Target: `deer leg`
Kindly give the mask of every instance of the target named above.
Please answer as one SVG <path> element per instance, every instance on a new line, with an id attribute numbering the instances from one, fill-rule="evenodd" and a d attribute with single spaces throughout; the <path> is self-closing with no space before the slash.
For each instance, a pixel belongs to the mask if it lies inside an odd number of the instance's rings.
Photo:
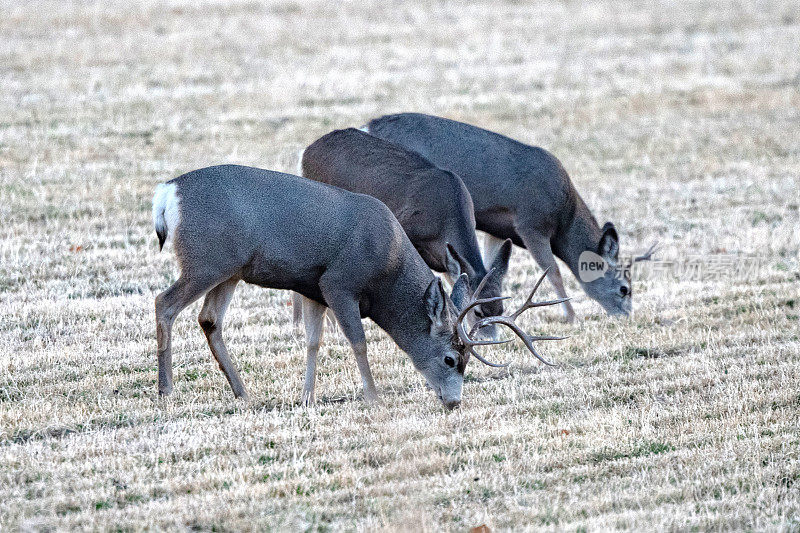
<path id="1" fill-rule="evenodd" d="M 547 273 L 547 278 L 554 288 L 558 298 L 567 298 L 559 268 L 552 251 L 549 241 L 545 239 L 522 236 L 523 242 L 539 266 L 544 269 L 549 269 Z M 575 314 L 574 309 L 569 301 L 561 303 L 562 313 L 566 322 L 574 322 L 575 318 Z"/>
<path id="2" fill-rule="evenodd" d="M 293 311 L 292 320 L 294 326 L 298 328 L 303 320 L 303 303 L 304 297 L 298 293 L 293 293 L 292 300 Z M 331 311 L 326 316 L 329 327 L 334 331 L 338 328 L 335 316 Z"/>
<path id="3" fill-rule="evenodd" d="M 215 281 L 209 282 L 195 279 L 191 279 L 181 276 L 173 285 L 156 297 L 155 303 L 158 368 L 158 390 L 160 395 L 165 396 L 171 394 L 173 387 L 171 341 L 171 331 L 175 319 L 180 312 L 210 289 L 216 285 Z"/>
<path id="4" fill-rule="evenodd" d="M 328 311 L 325 316 L 326 316 L 327 321 L 328 325 L 334 333 L 338 328 L 338 324 L 334 313 L 330 310 L 328 310 Z"/>
<path id="5" fill-rule="evenodd" d="M 451 288 L 453 287 L 456 280 L 454 280 L 452 276 L 449 272 L 445 271 L 442 275 L 442 276 L 447 282 Z"/>
<path id="6" fill-rule="evenodd" d="M 317 358 L 323 335 L 325 322 L 326 307 L 312 300 L 302 297 L 302 306 L 306 337 L 307 347 L 307 364 L 306 368 L 305 379 L 301 401 L 304 406 L 310 406 L 314 404 L 315 400 L 315 396 L 314 391 L 316 378 Z"/>
<path id="7" fill-rule="evenodd" d="M 330 294 L 323 291 L 325 299 L 337 320 L 343 333 L 353 349 L 362 380 L 365 402 L 370 403 L 377 401 L 378 397 L 373 378 L 367 358 L 367 348 L 358 303 L 349 296 L 336 293 Z"/>
<path id="8" fill-rule="evenodd" d="M 218 285 L 207 294 L 198 318 L 199 323 L 205 333 L 210 349 L 216 360 L 220 369 L 227 379 L 234 393 L 235 397 L 247 400 L 248 396 L 235 365 L 232 361 L 227 350 L 222 337 L 222 329 L 225 312 L 232 298 L 239 279 L 230 279 Z"/>
<path id="9" fill-rule="evenodd" d="M 292 323 L 294 327 L 299 327 L 303 319 L 303 297 L 298 293 L 292 292 Z"/>

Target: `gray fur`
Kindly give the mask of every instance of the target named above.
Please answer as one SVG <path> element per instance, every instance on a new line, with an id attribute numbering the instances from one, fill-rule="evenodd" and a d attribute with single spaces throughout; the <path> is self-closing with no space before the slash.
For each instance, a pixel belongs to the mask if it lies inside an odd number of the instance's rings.
<path id="1" fill-rule="evenodd" d="M 447 272 L 453 281 L 462 273 L 467 274 L 471 289 L 475 290 L 487 273 L 476 236 L 473 203 L 471 196 L 461 179 L 455 174 L 438 168 L 418 154 L 353 128 L 330 132 L 306 148 L 301 157 L 302 175 L 307 178 L 378 198 L 392 211 L 412 243 L 430 268 L 439 272 Z M 480 297 L 500 296 L 511 250 L 511 242 L 507 242 L 506 250 L 496 257 L 490 279 Z M 503 314 L 503 303 L 499 301 L 481 305 L 476 316 L 494 316 Z M 482 334 L 494 334 L 494 328 L 486 328 Z"/>
<path id="2" fill-rule="evenodd" d="M 365 399 L 374 400 L 376 395 L 366 356 L 366 343 L 360 319 L 367 316 L 388 333 L 401 349 L 405 351 L 446 406 L 452 408 L 460 402 L 464 368 L 467 358 L 455 340 L 455 307 L 387 207 L 376 199 L 287 174 L 228 164 L 194 171 L 169 181 L 176 186 L 181 220 L 172 237 L 181 272 L 179 280 L 156 298 L 160 394 L 172 392 L 171 329 L 176 315 L 193 301 L 207 294 L 200 320 L 214 355 L 238 397 L 246 397 L 246 391 L 221 339 L 222 317 L 238 281 L 270 288 L 295 290 L 310 301 L 331 308 L 354 351 L 364 385 Z M 312 382 L 311 390 L 304 390 L 304 401 L 313 400 L 313 376 L 316 365 L 316 347 L 311 347 L 305 383 Z M 322 333 L 315 320 L 309 320 L 311 344 L 318 346 Z M 450 368 L 446 358 L 454 358 L 463 363 Z M 313 316 L 322 320 L 317 306 Z"/>
<path id="3" fill-rule="evenodd" d="M 589 250 L 601 254 L 611 265 L 616 265 L 619 244 L 616 231 L 610 223 L 601 229 L 590 211 L 574 187 L 561 163 L 547 151 L 474 126 L 438 117 L 414 113 L 405 113 L 380 117 L 369 122 L 367 128 L 370 134 L 417 152 L 437 166 L 455 173 L 463 180 L 473 199 L 477 229 L 501 239 L 511 239 L 515 245 L 527 248 L 541 267 L 549 268 L 548 277 L 560 297 L 566 296 L 554 255 L 565 262 L 589 296 L 598 301 L 609 314 L 628 314 L 632 306 L 632 293 L 629 280 L 610 269 L 605 277 L 590 283 L 583 283 L 578 276 L 578 258 L 583 251 Z M 567 301 L 565 312 L 569 320 L 574 319 L 574 311 Z"/>

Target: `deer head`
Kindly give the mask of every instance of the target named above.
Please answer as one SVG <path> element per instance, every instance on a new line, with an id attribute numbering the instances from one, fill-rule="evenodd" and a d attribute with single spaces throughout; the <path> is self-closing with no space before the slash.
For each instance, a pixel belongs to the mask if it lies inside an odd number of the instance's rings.
<path id="1" fill-rule="evenodd" d="M 621 260 L 619 256 L 619 240 L 617 232 L 612 222 L 607 222 L 601 230 L 602 233 L 595 252 L 591 251 L 584 252 L 603 266 L 601 270 L 596 270 L 597 274 L 588 279 L 579 278 L 587 294 L 599 302 L 610 315 L 629 315 L 632 309 L 632 301 L 633 293 L 631 279 L 631 270 L 635 262 L 650 260 L 657 247 L 656 243 L 644 254 L 627 261 Z"/>
<path id="2" fill-rule="evenodd" d="M 478 297 L 490 278 L 488 274 L 475 291 L 470 291 L 466 274 L 461 274 L 454 285 L 450 297 L 446 297 L 440 280 L 434 280 L 426 291 L 425 300 L 431 322 L 431 336 L 438 338 L 443 346 L 439 348 L 440 357 L 430 357 L 426 368 L 420 368 L 429 385 L 437 394 L 446 407 L 452 409 L 460 404 L 464 372 L 471 356 L 484 364 L 494 367 L 506 367 L 509 363 L 499 364 L 486 359 L 476 351 L 476 347 L 506 343 L 511 339 L 495 340 L 476 339 L 476 331 L 490 325 L 505 326 L 521 339 L 530 352 L 545 364 L 552 365 L 537 352 L 534 343 L 539 341 L 560 340 L 566 337 L 548 336 L 530 336 L 515 321 L 527 309 L 560 304 L 567 298 L 547 301 L 533 301 L 534 296 L 545 277 L 546 272 L 539 279 L 523 305 L 511 314 L 485 317 L 478 320 L 469 327 L 465 319 L 474 307 L 509 299 L 503 296 L 484 298 Z"/>

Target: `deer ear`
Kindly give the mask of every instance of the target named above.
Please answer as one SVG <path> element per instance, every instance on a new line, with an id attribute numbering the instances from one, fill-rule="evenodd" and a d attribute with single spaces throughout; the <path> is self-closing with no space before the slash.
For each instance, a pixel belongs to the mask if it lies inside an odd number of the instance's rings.
<path id="1" fill-rule="evenodd" d="M 474 273 L 470 266 L 449 242 L 446 244 L 445 265 L 446 269 L 451 278 L 455 280 L 463 273 L 469 276 L 473 275 Z"/>
<path id="2" fill-rule="evenodd" d="M 445 263 L 445 267 L 448 274 L 454 279 L 458 278 L 462 272 L 460 263 L 457 258 L 459 254 L 455 250 L 449 243 L 446 244 Z"/>
<path id="3" fill-rule="evenodd" d="M 431 322 L 431 329 L 432 333 L 437 329 L 442 328 L 446 321 L 446 309 L 445 293 L 440 279 L 437 277 L 431 281 L 424 294 L 424 301 L 427 314 Z"/>
<path id="4" fill-rule="evenodd" d="M 450 297 L 456 309 L 460 311 L 465 305 L 470 295 L 469 292 L 469 284 L 467 275 L 462 273 L 455 282 L 452 289 Z"/>
<path id="5" fill-rule="evenodd" d="M 504 243 L 500 247 L 492 260 L 490 270 L 495 269 L 491 276 L 501 278 L 506 274 L 512 250 L 513 243 L 512 243 L 511 239 L 506 239 Z"/>
<path id="6" fill-rule="evenodd" d="M 618 234 L 612 222 L 606 222 L 602 229 L 602 234 L 598 246 L 598 254 L 606 260 L 617 263 L 619 250 Z"/>

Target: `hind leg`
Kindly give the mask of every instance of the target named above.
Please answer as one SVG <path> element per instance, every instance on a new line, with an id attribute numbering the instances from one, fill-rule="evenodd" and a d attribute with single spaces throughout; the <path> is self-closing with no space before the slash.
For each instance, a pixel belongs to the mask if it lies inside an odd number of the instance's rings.
<path id="1" fill-rule="evenodd" d="M 301 402 L 305 406 L 310 406 L 314 404 L 315 400 L 314 388 L 315 388 L 317 361 L 318 353 L 322 340 L 325 322 L 324 318 L 326 313 L 327 307 L 312 300 L 306 298 L 302 298 L 303 312 L 303 316 L 306 334 L 307 348 L 307 362 L 304 385 Z"/>
<path id="2" fill-rule="evenodd" d="M 303 296 L 298 293 L 292 292 L 292 323 L 294 327 L 299 327 L 303 319 Z"/>
<path id="3" fill-rule="evenodd" d="M 293 309 L 292 316 L 292 322 L 294 327 L 299 327 L 303 319 L 303 301 L 306 299 L 298 293 L 292 293 L 292 305 Z M 338 327 L 335 316 L 331 310 L 326 315 L 328 325 L 332 331 L 336 331 Z"/>
<path id="4" fill-rule="evenodd" d="M 210 348 L 221 370 L 227 379 L 233 391 L 236 398 L 248 399 L 248 395 L 235 365 L 232 361 L 222 338 L 222 329 L 225 312 L 232 298 L 239 279 L 230 279 L 218 285 L 207 294 L 201 311 L 197 318 L 206 336 Z"/>
<path id="5" fill-rule="evenodd" d="M 197 279 L 191 279 L 182 275 L 173 285 L 156 297 L 155 304 L 157 342 L 158 348 L 157 354 L 158 360 L 158 391 L 161 396 L 169 395 L 173 388 L 171 341 L 171 331 L 175 319 L 180 312 L 217 284 L 219 280 Z"/>

